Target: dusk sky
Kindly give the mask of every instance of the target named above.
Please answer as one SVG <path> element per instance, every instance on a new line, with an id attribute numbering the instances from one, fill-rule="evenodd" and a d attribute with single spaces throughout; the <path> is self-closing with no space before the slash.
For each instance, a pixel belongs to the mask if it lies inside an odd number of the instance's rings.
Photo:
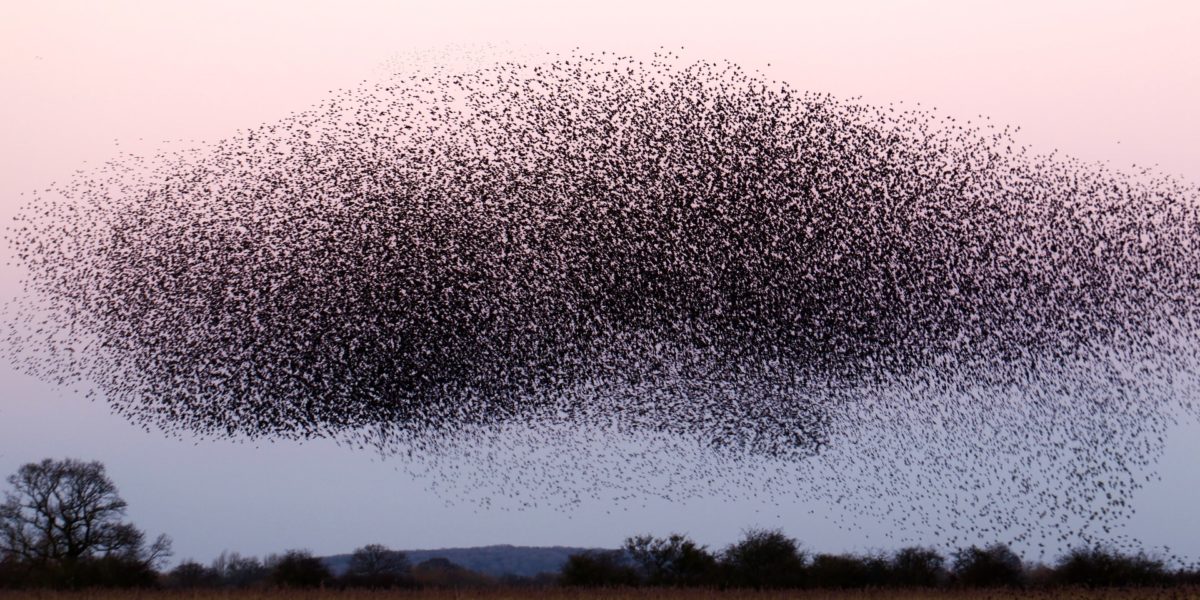
<path id="1" fill-rule="evenodd" d="M 145 154 L 216 140 L 313 105 L 335 90 L 432 63 L 470 64 L 572 50 L 648 55 L 663 46 L 687 58 L 729 60 L 795 87 L 884 105 L 893 101 L 936 108 L 941 114 L 1019 126 L 1018 140 L 1044 153 L 1053 151 L 1125 170 L 1135 164 L 1200 183 L 1200 5 L 1190 1 L 947 2 L 596 2 L 569 9 L 557 2 L 445 3 L 415 7 L 393 2 L 5 2 L 0 16 L 0 220 L 8 224 L 32 191 L 128 153 Z M 328 442 L 243 442 L 172 437 L 137 427 L 77 393 L 19 373 L 0 361 L 0 475 L 47 456 L 102 460 L 129 503 L 131 520 L 153 534 L 164 532 L 174 538 L 176 557 L 208 561 L 224 549 L 259 555 L 296 547 L 333 555 L 373 541 L 404 549 L 499 544 L 615 547 L 629 534 L 685 532 L 703 543 L 722 547 L 749 526 L 780 527 L 813 549 L 835 551 L 893 547 L 887 523 L 865 522 L 850 531 L 832 524 L 838 506 L 773 498 L 736 502 L 723 497 L 633 501 L 618 505 L 592 501 L 570 511 L 486 509 L 467 499 L 450 503 L 427 489 L 431 475 L 415 478 L 395 461 Z M 1131 499 L 1137 511 L 1124 532 L 1154 547 L 1200 559 L 1200 427 L 1193 420 L 1171 432 L 1156 480 Z M 8 263 L 0 271 L 0 293 L 18 294 L 20 273 Z"/>

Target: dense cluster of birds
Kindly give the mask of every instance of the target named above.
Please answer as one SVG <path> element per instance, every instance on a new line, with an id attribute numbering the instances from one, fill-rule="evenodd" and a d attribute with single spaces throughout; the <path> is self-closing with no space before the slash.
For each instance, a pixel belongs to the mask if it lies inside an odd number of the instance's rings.
<path id="1" fill-rule="evenodd" d="M 1128 172 L 1028 150 L 1008 130 L 896 105 L 879 106 L 801 91 L 723 62 L 576 53 L 464 70 L 432 68 L 341 91 L 313 108 L 189 151 L 117 160 L 38 193 L 7 234 L 26 277 L 20 314 L 8 336 L 16 358 L 30 373 L 87 385 L 134 422 L 177 433 L 275 438 L 331 437 L 400 454 L 436 470 L 435 485 L 485 485 L 525 503 L 553 498 L 763 494 L 814 495 L 838 501 L 849 515 L 879 515 L 921 530 L 967 526 L 1020 538 L 1036 527 L 1067 536 L 1108 527 L 1130 513 L 1129 499 L 1163 448 L 1162 434 L 1189 405 L 1197 304 L 1200 189 L 1149 170 Z"/>

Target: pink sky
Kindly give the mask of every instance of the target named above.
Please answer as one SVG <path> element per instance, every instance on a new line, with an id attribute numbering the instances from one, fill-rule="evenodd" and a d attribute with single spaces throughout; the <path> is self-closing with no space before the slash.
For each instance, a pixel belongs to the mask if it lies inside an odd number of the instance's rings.
<path id="1" fill-rule="evenodd" d="M 137 139 L 214 138 L 310 104 L 330 89 L 380 74 L 383 61 L 405 50 L 492 43 L 534 50 L 588 49 L 646 53 L 660 46 L 687 48 L 687 55 L 736 61 L 802 88 L 882 102 L 901 100 L 932 105 L 958 116 L 988 115 L 999 122 L 1023 126 L 1027 141 L 1088 159 L 1157 164 L 1170 173 L 1200 175 L 1200 113 L 1200 45 L 1195 42 L 1200 6 L 1193 2 L 1114 2 L 1093 0 L 1057 2 L 871 2 L 703 3 L 599 2 L 576 7 L 577 3 L 543 2 L 458 4 L 434 2 L 413 10 L 398 2 L 30 2 L 9 4 L 0 19 L 0 67 L 6 87 L 0 103 L 4 193 L 24 188 L 111 153 L 114 137 L 130 150 Z"/>
<path id="2" fill-rule="evenodd" d="M 0 10 L 0 217 L 8 222 L 25 193 L 127 151 L 152 153 L 167 140 L 214 140 L 318 102 L 328 91 L 384 74 L 387 61 L 416 51 L 456 57 L 455 46 L 496 46 L 498 52 L 532 53 L 573 49 L 646 54 L 663 45 L 695 58 L 728 59 L 804 89 L 884 103 L 903 100 L 969 119 L 981 114 L 1022 128 L 1019 139 L 1037 148 L 1126 167 L 1137 162 L 1200 183 L 1200 2 L 1025 1 L 765 2 L 601 2 L 427 3 L 414 9 L 401 2 L 84 1 L 7 2 Z M 108 461 L 145 527 L 174 534 L 181 555 L 207 559 L 224 547 L 259 553 L 298 545 L 335 553 L 369 541 L 379 522 L 366 517 L 392 506 L 414 514 L 383 519 L 398 547 L 499 543 L 614 545 L 640 523 L 649 531 L 666 516 L 707 543 L 729 542 L 745 524 L 785 525 L 828 538 L 828 549 L 872 543 L 815 522 L 804 507 L 754 507 L 715 524 L 708 513 L 715 505 L 657 506 L 608 518 L 601 509 L 574 516 L 461 514 L 445 507 L 369 457 L 321 445 L 253 447 L 214 443 L 196 447 L 141 432 L 92 405 L 0 367 L 0 473 L 7 474 L 22 462 L 67 453 Z M 1193 467 L 1200 445 L 1175 441 L 1163 465 L 1165 481 L 1145 491 L 1142 515 L 1130 526 L 1153 543 L 1168 544 L 1200 556 L 1200 521 L 1179 507 L 1200 505 L 1200 480 Z M 335 501 L 353 515 L 298 532 L 295 523 L 308 522 Z M 205 506 L 245 512 L 245 526 L 206 520 Z M 0 292 L 15 291 L 15 272 L 0 269 Z M 463 531 L 445 535 L 452 519 Z"/>

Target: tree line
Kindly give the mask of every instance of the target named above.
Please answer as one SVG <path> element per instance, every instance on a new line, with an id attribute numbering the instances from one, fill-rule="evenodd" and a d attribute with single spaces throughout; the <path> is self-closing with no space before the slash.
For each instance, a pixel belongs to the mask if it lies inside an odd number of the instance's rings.
<path id="1" fill-rule="evenodd" d="M 750 530 L 737 542 L 715 552 L 678 533 L 663 537 L 640 535 L 627 538 L 621 549 L 581 553 L 570 556 L 557 579 L 561 585 L 594 587 L 641 586 L 778 589 L 785 588 L 817 588 L 828 589 L 914 587 L 926 588 L 943 587 L 995 588 L 1000 587 L 1084 587 L 1189 586 L 1200 585 L 1200 570 L 1169 569 L 1164 561 L 1142 553 L 1130 554 L 1104 547 L 1076 548 L 1065 553 L 1052 565 L 1026 562 L 1007 545 L 999 543 L 960 549 L 946 557 L 930 547 L 907 547 L 891 553 L 855 554 L 807 553 L 798 541 L 779 530 Z"/>
<path id="2" fill-rule="evenodd" d="M 1102 547 L 1070 549 L 1052 565 L 1027 564 L 1006 545 L 972 546 L 944 556 L 932 548 L 910 547 L 893 552 L 861 555 L 809 553 L 780 530 L 750 530 L 738 541 L 716 552 L 678 533 L 663 537 L 639 535 L 627 538 L 620 549 L 589 551 L 570 555 L 559 572 L 532 577 L 490 577 L 437 557 L 412 566 L 405 554 L 376 543 L 355 549 L 344 572 L 334 574 L 325 562 L 304 550 L 292 550 L 260 559 L 224 552 L 207 566 L 188 560 L 169 570 L 161 570 L 171 554 L 171 540 L 162 534 L 151 541 L 146 533 L 124 520 L 127 505 L 99 462 L 49 459 L 25 465 L 7 479 L 10 486 L 0 507 L 0 588 L 172 587 L 181 588 L 322 587 L 397 588 L 514 585 L 615 587 L 642 586 L 729 588 L 762 588 L 1149 586 L 1200 585 L 1200 570 L 1169 569 L 1163 560 L 1142 553 L 1128 554 Z"/>

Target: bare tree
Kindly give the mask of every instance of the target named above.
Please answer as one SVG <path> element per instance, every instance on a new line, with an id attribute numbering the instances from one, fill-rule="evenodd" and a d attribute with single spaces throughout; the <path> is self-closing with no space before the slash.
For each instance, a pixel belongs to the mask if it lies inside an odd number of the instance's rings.
<path id="1" fill-rule="evenodd" d="M 654 585 L 690 586 L 705 585 L 711 582 L 717 569 L 717 560 L 705 547 L 697 544 L 682 534 L 672 534 L 665 538 L 658 538 L 648 535 L 644 535 L 627 538 L 623 548 L 633 562 L 639 566 L 646 583 Z"/>
<path id="2" fill-rule="evenodd" d="M 356 586 L 386 588 L 411 584 L 411 568 L 406 555 L 402 552 L 394 550 L 380 544 L 369 544 L 355 550 L 351 557 L 347 571 L 343 579 L 348 585 Z"/>
<path id="3" fill-rule="evenodd" d="M 59 461 L 47 459 L 39 463 L 28 463 L 7 479 L 12 489 L 5 492 L 4 501 L 0 506 L 0 554 L 8 553 L 33 566 L 57 566 L 69 568 L 85 559 L 102 558 L 137 562 L 154 569 L 170 555 L 170 540 L 163 534 L 147 547 L 144 532 L 123 521 L 127 504 L 120 496 L 101 463 L 68 459 Z"/>

